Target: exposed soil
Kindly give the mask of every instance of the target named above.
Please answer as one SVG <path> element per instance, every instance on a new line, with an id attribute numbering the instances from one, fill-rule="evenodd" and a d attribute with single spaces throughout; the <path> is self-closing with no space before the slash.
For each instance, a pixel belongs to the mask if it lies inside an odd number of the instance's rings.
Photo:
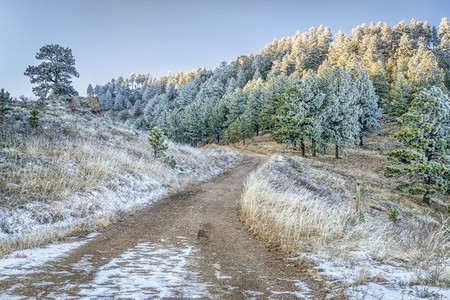
<path id="1" fill-rule="evenodd" d="M 191 257 L 187 268 L 196 274 L 195 279 L 207 285 L 208 295 L 197 295 L 202 298 L 235 299 L 268 299 L 325 298 L 327 291 L 320 278 L 313 276 L 306 266 L 293 263 L 277 252 L 267 248 L 243 228 L 238 215 L 238 203 L 243 184 L 247 175 L 265 160 L 266 156 L 245 152 L 246 156 L 243 161 L 233 168 L 211 181 L 170 196 L 106 228 L 95 238 L 83 246 L 71 252 L 69 256 L 42 266 L 39 271 L 25 276 L 10 277 L 0 282 L 0 291 L 11 290 L 11 287 L 16 286 L 11 294 L 39 298 L 74 298 L 83 297 L 81 290 L 92 286 L 103 267 L 115 259 L 119 258 L 132 249 L 145 249 L 157 246 L 163 248 L 170 241 L 172 249 L 181 242 L 180 248 L 189 246 L 195 249 L 195 255 Z M 120 290 L 110 296 L 124 298 L 135 298 L 130 294 Z M 190 298 L 185 294 L 181 293 L 167 298 Z M 83 261 L 89 261 L 88 268 L 79 267 Z M 156 293 L 147 298 L 157 298 L 164 297 Z M 303 282 L 311 290 L 301 287 L 298 282 Z M 137 261 L 136 268 L 141 267 L 142 260 Z"/>

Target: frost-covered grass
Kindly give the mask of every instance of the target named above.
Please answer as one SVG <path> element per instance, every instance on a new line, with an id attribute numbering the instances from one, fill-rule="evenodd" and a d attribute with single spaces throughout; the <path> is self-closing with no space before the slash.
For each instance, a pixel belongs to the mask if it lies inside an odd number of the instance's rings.
<path id="1" fill-rule="evenodd" d="M 17 106 L 11 116 L 3 122 L 1 130 L 0 151 L 0 256 L 13 250 L 37 246 L 77 232 L 83 232 L 104 226 L 134 209 L 153 202 L 160 198 L 168 192 L 181 189 L 189 185 L 210 179 L 236 163 L 241 157 L 238 153 L 221 149 L 199 149 L 169 142 L 168 155 L 173 155 L 177 162 L 176 168 L 172 168 L 152 156 L 145 133 L 108 123 L 86 111 L 81 114 L 70 113 L 63 107 L 54 103 L 41 108 L 40 125 L 37 129 L 29 128 L 26 115 L 29 108 Z"/>
<path id="2" fill-rule="evenodd" d="M 387 213 L 372 214 L 362 203 L 363 214 L 356 216 L 354 199 L 351 194 L 354 184 L 344 177 L 326 170 L 309 167 L 300 158 L 284 158 L 280 156 L 274 156 L 248 178 L 241 199 L 241 218 L 246 227 L 270 246 L 278 249 L 287 254 L 305 258 L 305 253 L 309 254 L 309 259 L 320 268 L 326 262 L 324 269 L 333 270 L 332 266 L 347 270 L 355 278 L 348 280 L 339 271 L 336 277 L 356 291 L 368 282 L 380 283 L 384 286 L 394 285 L 394 289 L 402 285 L 423 285 L 448 286 L 450 282 L 449 266 L 450 260 L 450 242 L 449 219 L 437 219 L 424 215 L 417 215 L 405 208 L 401 221 L 393 222 Z M 376 267 L 387 268 L 379 282 L 374 273 L 362 274 L 360 268 L 369 270 Z M 407 272 L 409 276 L 397 278 L 395 274 Z"/>

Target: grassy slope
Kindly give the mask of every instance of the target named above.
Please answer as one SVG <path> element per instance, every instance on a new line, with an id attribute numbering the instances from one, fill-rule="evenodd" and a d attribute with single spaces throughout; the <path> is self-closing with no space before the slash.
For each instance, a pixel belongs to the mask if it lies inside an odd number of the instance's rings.
<path id="1" fill-rule="evenodd" d="M 154 201 L 171 190 L 177 190 L 187 185 L 206 180 L 218 174 L 236 162 L 240 156 L 230 151 L 217 149 L 201 150 L 182 145 L 170 143 L 168 153 L 176 158 L 177 166 L 174 170 L 153 157 L 147 141 L 147 135 L 121 126 L 106 123 L 99 117 L 80 107 L 73 113 L 69 112 L 61 102 L 53 102 L 40 108 L 40 126 L 35 129 L 28 125 L 28 113 L 31 105 L 17 103 L 12 113 L 2 122 L 0 148 L 0 256 L 14 249 L 30 247 L 59 239 L 70 234 L 88 231 L 103 226 L 140 206 Z"/>
<path id="2" fill-rule="evenodd" d="M 385 126 L 381 134 L 367 140 L 366 147 L 349 150 L 348 155 L 338 161 L 331 155 L 305 158 L 298 161 L 278 156 L 273 157 L 267 164 L 249 177 L 241 201 L 241 217 L 246 226 L 268 244 L 290 254 L 300 251 L 304 251 L 318 254 L 324 251 L 333 258 L 340 259 L 351 256 L 352 251 L 363 249 L 373 259 L 383 262 L 396 261 L 412 272 L 417 283 L 448 284 L 449 277 L 445 278 L 445 268 L 449 266 L 450 258 L 448 251 L 450 247 L 449 229 L 445 206 L 439 204 L 449 199 L 442 197 L 430 206 L 423 205 L 420 197 L 415 197 L 393 190 L 399 181 L 383 177 L 383 170 L 387 163 L 385 153 L 399 146 L 392 136 L 398 128 L 397 124 L 389 120 L 384 120 Z M 285 156 L 298 156 L 299 152 L 284 148 L 273 141 L 269 134 L 235 146 L 249 150 L 266 154 L 281 154 Z M 355 212 L 355 194 L 357 181 L 361 183 L 361 206 L 364 222 L 360 222 Z M 389 217 L 394 208 L 399 211 L 401 220 L 394 223 Z"/>

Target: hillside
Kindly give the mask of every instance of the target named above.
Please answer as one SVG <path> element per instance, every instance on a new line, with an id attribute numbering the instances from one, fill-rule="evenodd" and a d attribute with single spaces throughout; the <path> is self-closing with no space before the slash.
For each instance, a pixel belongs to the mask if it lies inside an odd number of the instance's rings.
<path id="1" fill-rule="evenodd" d="M 447 293 L 450 282 L 450 245 L 448 212 L 445 205 L 450 199 L 446 196 L 438 197 L 431 206 L 425 205 L 420 199 L 394 189 L 402 181 L 381 176 L 387 164 L 386 153 L 401 147 L 392 136 L 398 129 L 398 123 L 387 117 L 382 120 L 383 129 L 379 135 L 367 139 L 365 146 L 352 149 L 341 160 L 336 160 L 333 154 L 301 158 L 301 150 L 293 150 L 276 143 L 270 135 L 256 137 L 244 143 L 233 144 L 236 148 L 272 156 L 270 160 L 248 177 L 241 199 L 241 219 L 247 229 L 260 239 L 267 247 L 277 249 L 301 265 L 310 267 L 314 276 L 323 276 L 326 282 L 340 283 L 334 289 L 335 294 L 343 293 L 351 299 L 401 298 L 403 294 L 409 297 L 448 297 Z M 360 188 L 359 201 L 355 203 L 358 183 Z M 441 290 L 435 287 L 448 287 Z"/>
<path id="2" fill-rule="evenodd" d="M 14 102 L 13 110 L 2 120 L 0 164 L 0 255 L 4 255 L 14 249 L 21 249 L 57 241 L 67 236 L 91 231 L 106 226 L 110 223 L 119 220 L 140 207 L 154 202 L 169 193 L 181 190 L 186 187 L 209 179 L 221 173 L 239 160 L 241 155 L 228 150 L 214 149 L 204 150 L 169 142 L 167 153 L 176 160 L 176 165 L 173 169 L 162 160 L 154 158 L 145 132 L 141 132 L 116 124 L 106 122 L 101 115 L 92 112 L 92 107 L 83 107 L 78 99 L 50 100 L 43 103 L 30 103 Z M 30 126 L 29 113 L 34 107 L 39 111 L 37 128 Z M 93 101 L 86 101 L 90 106 Z"/>

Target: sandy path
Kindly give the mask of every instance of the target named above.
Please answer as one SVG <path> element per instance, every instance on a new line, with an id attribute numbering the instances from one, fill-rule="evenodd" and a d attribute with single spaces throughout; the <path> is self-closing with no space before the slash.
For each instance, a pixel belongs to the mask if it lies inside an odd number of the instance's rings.
<path id="1" fill-rule="evenodd" d="M 121 298 L 129 299 L 168 298 L 266 299 L 324 298 L 325 294 L 321 290 L 320 283 L 305 275 L 307 271 L 283 258 L 278 253 L 270 251 L 243 228 L 238 217 L 238 201 L 244 181 L 247 175 L 267 158 L 247 152 L 245 159 L 235 167 L 211 181 L 170 196 L 107 228 L 88 243 L 72 251 L 69 256 L 50 262 L 29 274 L 9 277 L 0 282 L 0 290 L 9 291 L 9 295 L 43 298 Z"/>

